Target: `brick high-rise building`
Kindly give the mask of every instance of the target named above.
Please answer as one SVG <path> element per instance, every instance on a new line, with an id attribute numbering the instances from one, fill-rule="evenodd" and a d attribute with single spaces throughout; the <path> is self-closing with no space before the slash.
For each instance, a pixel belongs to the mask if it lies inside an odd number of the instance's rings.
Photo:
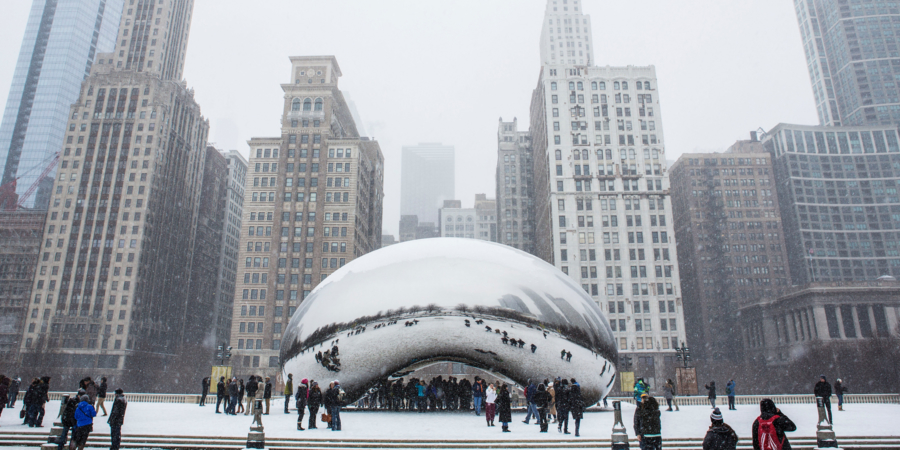
<path id="1" fill-rule="evenodd" d="M 282 85 L 285 101 L 282 113 L 282 134 L 278 137 L 252 139 L 244 200 L 243 221 L 231 338 L 236 373 L 245 376 L 254 374 L 279 377 L 281 333 L 297 307 L 315 286 L 330 274 L 355 258 L 379 248 L 382 240 L 383 156 L 377 142 L 359 135 L 349 108 L 337 84 L 341 71 L 334 56 L 291 57 L 291 83 Z"/>
<path id="2" fill-rule="evenodd" d="M 533 158 L 530 133 L 526 131 L 518 131 L 517 118 L 510 122 L 503 122 L 501 117 L 498 129 L 498 147 L 496 179 L 496 193 L 498 242 L 517 248 L 526 252 L 534 254 L 534 193 Z"/>
<path id="3" fill-rule="evenodd" d="M 32 310 L 22 344 L 22 363 L 36 375 L 49 370 L 62 376 L 64 385 L 71 385 L 88 371 L 110 377 L 112 383 L 131 391 L 164 389 L 170 391 L 194 390 L 198 374 L 207 372 L 213 351 L 212 321 L 197 321 L 198 311 L 215 310 L 215 303 L 198 304 L 192 296 L 192 280 L 217 277 L 203 268 L 213 264 L 195 265 L 194 250 L 204 242 L 214 241 L 198 235 L 198 229 L 206 220 L 201 204 L 204 183 L 221 183 L 206 177 L 208 123 L 181 78 L 193 4 L 191 0 L 160 2 L 143 0 L 129 3 L 124 9 L 113 53 L 100 53 L 68 114 L 69 120 L 50 206 L 41 258 L 33 292 Z"/>
<path id="4" fill-rule="evenodd" d="M 743 307 L 778 297 L 790 284 L 790 275 L 772 158 L 755 138 L 748 141 L 740 141 L 723 153 L 683 154 L 670 170 L 676 237 L 679 243 L 678 250 L 687 336 L 697 359 L 723 359 L 740 360 L 742 345 L 737 312 Z"/>

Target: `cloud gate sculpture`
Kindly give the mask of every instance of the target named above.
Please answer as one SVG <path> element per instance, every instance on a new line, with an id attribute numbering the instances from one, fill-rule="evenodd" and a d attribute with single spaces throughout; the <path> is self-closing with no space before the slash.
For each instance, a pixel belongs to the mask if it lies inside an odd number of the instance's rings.
<path id="1" fill-rule="evenodd" d="M 291 319 L 282 340 L 281 358 L 283 374 L 294 373 L 294 379 L 311 378 L 324 385 L 337 378 L 351 399 L 362 397 L 369 388 L 403 370 L 411 370 L 442 361 L 459 362 L 494 372 L 525 386 L 527 380 L 561 377 L 578 379 L 586 404 L 593 404 L 608 393 L 614 380 L 617 355 L 614 337 L 601 310 L 583 289 L 556 268 L 531 255 L 504 245 L 469 239 L 435 238 L 394 245 L 362 256 L 329 276 L 303 301 Z"/>

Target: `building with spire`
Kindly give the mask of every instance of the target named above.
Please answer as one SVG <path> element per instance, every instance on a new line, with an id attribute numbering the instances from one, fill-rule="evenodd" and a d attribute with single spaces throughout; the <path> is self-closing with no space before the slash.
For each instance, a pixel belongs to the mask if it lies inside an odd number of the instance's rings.
<path id="1" fill-rule="evenodd" d="M 548 0 L 542 30 L 540 46 L 541 65 L 556 65 L 567 64 L 589 66 L 594 64 L 591 19 L 589 15 L 584 15 L 582 7 L 583 1 L 577 0 Z"/>
<path id="2" fill-rule="evenodd" d="M 583 287 L 606 313 L 621 354 L 627 354 L 634 365 L 619 369 L 645 379 L 653 386 L 674 377 L 675 349 L 685 342 L 684 320 L 659 92 L 654 66 L 598 67 L 593 64 L 590 21 L 576 0 L 548 0 L 542 37 L 542 71 L 532 97 L 530 122 L 533 159 L 535 254 L 553 264 Z M 630 390 L 625 381 L 620 388 Z"/>
<path id="3" fill-rule="evenodd" d="M 218 250 L 209 246 L 221 245 L 222 221 L 219 210 L 225 163 L 219 152 L 207 151 L 208 123 L 182 78 L 193 0 L 134 0 L 125 5 L 113 52 L 99 53 L 67 114 L 68 122 L 44 232 L 44 242 L 21 350 L 25 370 L 35 374 L 52 372 L 63 378 L 62 385 L 72 385 L 87 372 L 109 376 L 111 383 L 132 391 L 188 391 L 208 371 L 215 343 L 216 295 L 205 295 L 215 289 Z M 209 160 L 210 155 L 218 155 L 218 162 Z"/>
<path id="4" fill-rule="evenodd" d="M 26 28 L 0 128 L 0 185 L 14 186 L 16 194 L 22 195 L 33 185 L 63 146 L 71 106 L 78 98 L 82 83 L 89 74 L 97 53 L 109 52 L 113 49 L 125 0 L 33 0 Z M 24 200 L 24 207 L 47 210 L 55 170 L 51 171 L 39 186 L 35 196 Z"/>

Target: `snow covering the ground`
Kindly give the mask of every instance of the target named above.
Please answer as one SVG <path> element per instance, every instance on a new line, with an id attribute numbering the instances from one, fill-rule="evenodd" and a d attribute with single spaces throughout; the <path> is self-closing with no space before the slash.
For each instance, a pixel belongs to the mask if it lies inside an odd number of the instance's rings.
<path id="1" fill-rule="evenodd" d="M 559 439 L 565 435 L 558 434 L 553 423 L 549 433 L 538 433 L 538 426 L 522 424 L 525 413 L 514 412 L 511 433 L 502 433 L 500 423 L 495 427 L 486 427 L 483 416 L 475 417 L 473 413 L 436 412 L 432 413 L 397 412 L 346 411 L 341 413 L 342 423 L 341 439 L 451 440 L 470 439 L 480 440 Z M 132 402 L 128 406 L 123 435 L 193 436 L 247 436 L 253 416 L 215 414 L 215 404 L 205 406 Z M 900 405 L 862 404 L 846 404 L 843 413 L 834 409 L 836 438 L 867 436 L 900 436 L 900 426 L 895 425 L 900 413 Z M 711 408 L 702 406 L 685 406 L 678 412 L 662 412 L 662 438 L 703 438 L 710 423 L 709 416 Z M 293 409 L 290 415 L 283 414 L 283 398 L 273 402 L 271 415 L 262 417 L 267 438 L 332 439 L 337 435 L 320 424 L 318 430 L 296 431 L 296 413 Z M 817 413 L 814 405 L 778 405 L 797 425 L 799 430 L 787 436 L 814 437 L 816 430 Z M 609 439 L 615 415 L 610 411 L 584 413 L 581 432 L 584 438 Z M 735 429 L 741 438 L 750 438 L 752 421 L 758 416 L 758 406 L 739 406 L 737 411 L 722 410 L 725 421 Z M 5 432 L 15 431 L 49 433 L 52 423 L 49 412 L 58 410 L 58 402 L 52 402 L 47 405 L 48 416 L 41 431 L 23 426 L 18 418 L 18 409 L 7 409 L 0 419 L 0 429 Z M 623 403 L 623 417 L 629 436 L 633 437 L 632 422 L 634 407 Z M 94 431 L 106 434 L 109 430 L 104 417 L 96 417 Z M 574 432 L 574 424 L 570 419 L 570 432 Z M 304 429 L 307 424 L 308 414 L 304 419 Z"/>

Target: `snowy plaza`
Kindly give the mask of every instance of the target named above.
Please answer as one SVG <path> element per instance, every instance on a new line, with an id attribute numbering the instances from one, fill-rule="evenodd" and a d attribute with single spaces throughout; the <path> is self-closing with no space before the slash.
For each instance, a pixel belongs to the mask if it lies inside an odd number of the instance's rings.
<path id="1" fill-rule="evenodd" d="M 582 422 L 581 438 L 559 434 L 552 423 L 548 433 L 538 433 L 538 426 L 522 424 L 525 412 L 513 412 L 512 433 L 502 433 L 499 426 L 487 428 L 483 416 L 477 417 L 472 413 L 431 412 L 422 414 L 414 412 L 342 411 L 342 432 L 333 432 L 320 423 L 317 430 L 296 431 L 296 411 L 292 409 L 289 415 L 283 414 L 283 401 L 276 401 L 272 403 L 271 415 L 263 417 L 267 440 L 290 439 L 327 442 L 351 440 L 396 442 L 419 441 L 423 448 L 432 444 L 471 441 L 501 441 L 520 443 L 547 441 L 547 447 L 557 446 L 562 441 L 605 441 L 610 438 L 614 417 L 612 410 L 587 412 Z M 215 405 L 149 403 L 131 402 L 123 429 L 124 447 L 136 437 L 201 438 L 246 438 L 253 416 L 215 414 Z M 900 411 L 900 404 L 846 404 L 843 412 L 835 411 L 835 431 L 839 441 L 862 437 L 900 437 L 900 428 L 896 424 Z M 662 412 L 662 434 L 664 440 L 693 438 L 701 440 L 710 424 L 710 408 L 705 406 L 683 406 L 680 412 Z M 787 434 L 790 440 L 815 438 L 817 413 L 814 404 L 785 404 L 778 407 L 797 424 L 797 432 Z M 13 434 L 22 434 L 46 436 L 50 430 L 50 420 L 57 403 L 50 402 L 44 428 L 36 429 L 21 425 L 15 410 L 8 410 L 0 419 L 0 433 L 4 442 L 8 442 Z M 739 405 L 737 411 L 723 410 L 724 420 L 735 429 L 744 445 L 749 444 L 752 421 L 760 414 L 757 406 Z M 94 428 L 95 432 L 87 447 L 107 447 L 109 429 L 103 417 L 96 417 Z M 631 439 L 635 436 L 631 426 L 634 406 L 623 402 L 623 419 Z M 570 420 L 570 432 L 574 431 L 574 422 Z M 283 446 L 285 441 L 270 446 Z"/>

